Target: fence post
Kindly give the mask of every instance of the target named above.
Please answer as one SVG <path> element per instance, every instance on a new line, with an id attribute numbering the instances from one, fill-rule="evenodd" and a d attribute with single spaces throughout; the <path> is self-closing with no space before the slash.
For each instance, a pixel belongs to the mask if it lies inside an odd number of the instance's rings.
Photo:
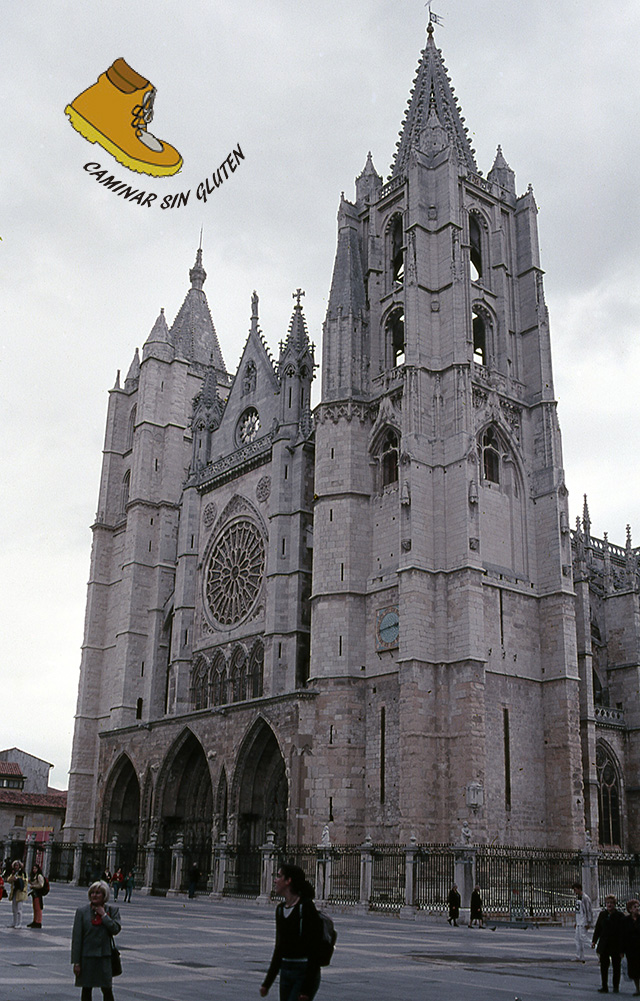
<path id="1" fill-rule="evenodd" d="M 415 836 L 411 836 L 409 843 L 404 849 L 405 855 L 405 878 L 404 903 L 400 911 L 400 918 L 413 919 L 416 911 L 415 902 L 415 868 L 417 852 L 417 840 Z"/>
<path id="2" fill-rule="evenodd" d="M 78 839 L 75 845 L 74 850 L 72 885 L 79 886 L 81 882 L 82 874 L 82 868 L 83 854 L 85 834 L 81 831 L 78 835 Z"/>
<path id="3" fill-rule="evenodd" d="M 477 848 L 466 844 L 462 846 L 454 846 L 454 879 L 461 897 L 460 919 L 461 923 L 469 924 L 470 918 L 470 900 L 473 889 L 476 884 L 476 864 Z"/>
<path id="4" fill-rule="evenodd" d="M 145 853 L 145 861 L 144 884 L 139 891 L 142 895 L 151 895 L 155 878 L 157 845 L 157 833 L 152 833 L 148 842 L 144 845 Z"/>
<path id="5" fill-rule="evenodd" d="M 171 846 L 171 874 L 170 887 L 167 892 L 167 896 L 176 896 L 181 893 L 182 888 L 184 861 L 185 851 L 183 837 L 183 833 L 178 833 L 176 843 Z"/>
<path id="6" fill-rule="evenodd" d="M 26 847 L 26 855 L 25 868 L 28 875 L 30 876 L 33 867 L 35 848 L 35 834 L 32 833 L 27 835 L 25 847 Z"/>
<path id="7" fill-rule="evenodd" d="M 114 832 L 111 842 L 108 843 L 106 847 L 106 868 L 111 872 L 112 876 L 117 867 L 116 863 L 117 859 L 118 835 Z"/>
<path id="8" fill-rule="evenodd" d="M 223 898 L 225 888 L 228 853 L 227 834 L 222 832 L 218 843 L 214 845 L 213 852 L 213 859 L 210 894 L 210 898 L 219 899 Z"/>
<path id="9" fill-rule="evenodd" d="M 53 835 L 43 844 L 43 852 L 42 871 L 44 876 L 49 880 L 51 871 L 52 852 L 53 842 L 54 840 Z"/>
<path id="10" fill-rule="evenodd" d="M 370 903 L 372 892 L 372 875 L 373 859 L 372 840 L 370 835 L 367 835 L 363 844 L 360 848 L 360 894 L 357 909 L 365 912 L 369 910 Z"/>
<path id="11" fill-rule="evenodd" d="M 269 904 L 271 901 L 271 893 L 273 885 L 275 863 L 277 856 L 277 849 L 275 845 L 275 833 L 272 831 L 268 831 L 266 836 L 268 841 L 260 848 L 261 854 L 261 873 L 260 894 L 255 902 L 262 904 Z"/>
<path id="12" fill-rule="evenodd" d="M 584 892 L 589 896 L 595 909 L 599 906 L 599 873 L 598 869 L 599 853 L 588 848 L 582 854 L 582 883 Z"/>

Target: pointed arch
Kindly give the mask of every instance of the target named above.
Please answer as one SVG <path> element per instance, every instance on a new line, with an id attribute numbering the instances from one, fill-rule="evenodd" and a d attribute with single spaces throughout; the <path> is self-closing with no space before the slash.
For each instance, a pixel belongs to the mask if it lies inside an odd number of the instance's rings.
<path id="1" fill-rule="evenodd" d="M 236 840 L 239 845 L 245 848 L 258 846 L 265 843 L 267 832 L 272 829 L 276 836 L 276 844 L 286 844 L 289 794 L 289 787 L 284 757 L 273 729 L 264 717 L 260 715 L 251 726 L 244 738 L 237 756 L 231 792 L 231 809 L 236 818 L 237 829 Z"/>
<path id="2" fill-rule="evenodd" d="M 127 506 L 129 501 L 130 491 L 131 472 L 128 469 L 123 476 L 121 491 L 120 506 L 120 514 L 124 516 L 126 513 Z"/>
<path id="3" fill-rule="evenodd" d="M 472 304 L 472 324 L 473 358 L 474 362 L 485 367 L 489 367 L 495 357 L 495 332 L 497 328 L 497 322 L 495 317 L 483 302 L 477 301 Z"/>
<path id="4" fill-rule="evenodd" d="M 194 710 L 206 709 L 209 704 L 210 678 L 210 671 L 208 662 L 204 656 L 199 656 L 196 660 L 192 668 L 191 677 L 191 705 Z"/>
<path id="5" fill-rule="evenodd" d="M 136 404 L 134 404 L 130 412 L 128 421 L 127 432 L 127 436 L 125 446 L 125 451 L 130 450 L 133 446 L 135 428 L 136 424 L 137 410 Z"/>
<path id="6" fill-rule="evenodd" d="M 105 841 L 110 841 L 116 834 L 120 844 L 137 844 L 139 835 L 140 791 L 138 778 L 130 756 L 123 752 L 110 769 L 105 786 L 103 805 L 103 836 Z"/>
<path id="7" fill-rule="evenodd" d="M 607 742 L 601 738 L 596 741 L 596 766 L 598 785 L 598 808 L 599 844 L 603 847 L 623 847 L 622 788 L 623 790 L 622 770 L 616 754 Z"/>
<path id="8" fill-rule="evenodd" d="M 403 216 L 401 212 L 395 212 L 390 218 L 386 226 L 386 241 L 389 279 L 388 286 L 390 291 L 399 290 L 403 287 L 405 274 L 405 242 Z"/>
<path id="9" fill-rule="evenodd" d="M 486 423 L 477 431 L 476 442 L 479 475 L 478 504 L 480 527 L 480 549 L 483 562 L 511 570 L 519 576 L 528 577 L 527 516 L 525 489 L 526 483 L 518 446 L 504 424 L 494 420 Z"/>
<path id="10" fill-rule="evenodd" d="M 380 493 L 387 487 L 397 485 L 399 478 L 399 467 L 401 438 L 399 429 L 394 425 L 390 424 L 380 425 L 373 438 L 371 445 L 371 454 L 375 464 L 375 486 L 376 492 Z"/>
<path id="11" fill-rule="evenodd" d="M 489 263 L 488 259 L 489 245 L 489 228 L 487 220 L 483 213 L 478 208 L 474 207 L 469 210 L 470 277 L 472 281 L 484 284 L 489 273 Z"/>
<path id="12" fill-rule="evenodd" d="M 254 643 L 249 657 L 247 677 L 247 698 L 259 698 L 263 695 L 264 672 L 264 646 L 262 640 L 258 639 Z"/>
<path id="13" fill-rule="evenodd" d="M 156 797 L 156 812 L 159 816 L 162 842 L 166 845 L 174 843 L 179 833 L 183 835 L 185 846 L 193 851 L 205 851 L 210 848 L 213 817 L 213 794 L 210 770 L 204 749 L 199 739 L 190 728 L 185 728 L 168 751 L 158 777 Z"/>

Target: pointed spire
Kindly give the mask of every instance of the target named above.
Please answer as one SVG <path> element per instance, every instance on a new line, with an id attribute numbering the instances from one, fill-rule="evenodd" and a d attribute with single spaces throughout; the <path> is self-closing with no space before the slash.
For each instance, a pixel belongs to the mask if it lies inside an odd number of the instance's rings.
<path id="1" fill-rule="evenodd" d="M 136 348 L 135 353 L 130 366 L 126 377 L 124 386 L 125 390 L 131 390 L 137 387 L 140 374 L 140 357 L 138 348 Z"/>
<path id="2" fill-rule="evenodd" d="M 586 492 L 584 495 L 583 514 L 583 524 L 585 536 L 590 539 L 591 529 L 591 522 L 588 505 Z"/>
<path id="3" fill-rule="evenodd" d="M 207 371 L 201 393 L 201 401 L 205 407 L 211 407 L 218 399 L 218 384 L 215 369 L 212 365 Z"/>
<path id="4" fill-rule="evenodd" d="M 369 151 L 364 168 L 361 173 L 356 179 L 356 202 L 360 203 L 371 200 L 371 195 L 376 193 L 382 185 L 382 178 L 377 172 L 374 166 L 371 152 Z"/>
<path id="5" fill-rule="evenodd" d="M 202 247 L 197 250 L 195 265 L 189 272 L 191 286 L 169 332 L 170 340 L 178 354 L 187 359 L 208 365 L 213 357 L 213 365 L 220 371 L 226 371 L 216 332 L 212 320 L 203 286 L 207 276 L 202 263 Z"/>
<path id="6" fill-rule="evenodd" d="M 327 317 L 335 316 L 340 309 L 358 316 L 364 308 L 366 303 L 361 252 L 357 226 L 358 222 L 355 208 L 342 195 L 338 216 L 338 242 L 327 311 Z"/>
<path id="7" fill-rule="evenodd" d="M 298 357 L 305 353 L 309 346 L 309 339 L 305 320 L 300 300 L 306 293 L 299 288 L 291 295 L 296 301 L 289 326 L 287 338 L 282 351 L 281 357 L 289 351 L 292 351 Z"/>
<path id="8" fill-rule="evenodd" d="M 491 182 L 495 183 L 515 196 L 515 173 L 509 166 L 503 155 L 502 148 L 498 145 L 495 159 L 492 167 L 486 178 Z"/>
<path id="9" fill-rule="evenodd" d="M 440 51 L 436 47 L 433 38 L 433 26 L 429 23 L 427 44 L 422 53 L 401 132 L 397 151 L 391 170 L 392 177 L 405 174 L 411 150 L 419 144 L 421 132 L 429 125 L 430 129 L 436 124 L 445 131 L 450 145 L 455 151 L 461 165 L 474 174 L 479 174 L 467 132 Z M 428 134 L 426 141 L 432 138 Z"/>
<path id="10" fill-rule="evenodd" d="M 170 341 L 169 331 L 164 313 L 164 308 L 161 308 L 160 312 L 147 339 L 146 344 L 153 343 L 169 343 Z"/>
<path id="11" fill-rule="evenodd" d="M 116 375 L 115 383 L 113 387 L 113 389 L 120 389 L 120 369 L 118 369 Z"/>
<path id="12" fill-rule="evenodd" d="M 190 270 L 189 275 L 192 289 L 202 290 L 207 274 L 202 264 L 202 248 L 200 244 L 196 254 L 196 261 L 193 268 Z"/>

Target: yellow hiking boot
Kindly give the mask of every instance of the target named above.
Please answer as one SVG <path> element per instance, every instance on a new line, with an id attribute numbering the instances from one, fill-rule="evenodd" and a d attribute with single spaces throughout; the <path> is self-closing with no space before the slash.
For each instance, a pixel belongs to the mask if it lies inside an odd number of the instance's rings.
<path id="1" fill-rule="evenodd" d="M 153 106 L 156 90 L 150 82 L 135 72 L 122 58 L 118 58 L 106 72 L 100 75 L 97 82 L 75 98 L 65 109 L 73 127 L 89 142 L 99 144 L 120 163 L 131 170 L 155 176 L 164 176 L 176 174 L 182 165 L 182 157 L 174 147 L 158 139 L 146 130 L 153 117 Z"/>

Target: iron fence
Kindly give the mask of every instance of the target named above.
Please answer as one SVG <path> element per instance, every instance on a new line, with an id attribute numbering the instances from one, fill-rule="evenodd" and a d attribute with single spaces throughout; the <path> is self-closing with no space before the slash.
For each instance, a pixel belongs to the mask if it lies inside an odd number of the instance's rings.
<path id="1" fill-rule="evenodd" d="M 448 895 L 455 880 L 455 854 L 450 846 L 442 845 L 420 846 L 416 856 L 414 866 L 414 897 L 413 904 L 421 910 L 441 910 L 446 907 Z"/>
<path id="2" fill-rule="evenodd" d="M 539 849 L 489 846 L 482 846 L 477 849 L 476 866 L 476 881 L 480 888 L 485 912 L 515 920 L 554 918 L 560 913 L 566 913 L 575 910 L 575 897 L 571 885 L 582 880 L 582 855 L 574 852 L 548 852 Z"/>
<path id="3" fill-rule="evenodd" d="M 338 904 L 356 904 L 360 899 L 360 877 L 361 855 L 360 848 L 353 846 L 346 846 L 337 848 L 333 847 L 331 854 L 331 891 L 327 897 L 330 902 Z"/>
<path id="4" fill-rule="evenodd" d="M 223 894 L 227 896 L 254 898 L 260 894 L 261 872 L 261 849 L 242 849 L 231 846 L 227 850 L 227 861 Z"/>
<path id="5" fill-rule="evenodd" d="M 403 849 L 389 850 L 388 846 L 376 846 L 373 851 L 372 868 L 371 893 L 369 903 L 370 909 L 385 911 L 399 910 L 405 902 L 405 888 L 406 856 Z"/>
<path id="6" fill-rule="evenodd" d="M 640 856 L 620 853 L 608 853 L 600 855 L 598 863 L 600 903 L 603 907 L 605 895 L 611 894 L 615 895 L 619 904 L 624 904 L 628 899 L 637 898 L 640 892 Z"/>
<path id="7" fill-rule="evenodd" d="M 75 845 L 72 843 L 63 843 L 53 842 L 50 849 L 51 857 L 49 879 L 54 881 L 69 882 L 73 879 L 73 873 L 75 850 Z"/>

